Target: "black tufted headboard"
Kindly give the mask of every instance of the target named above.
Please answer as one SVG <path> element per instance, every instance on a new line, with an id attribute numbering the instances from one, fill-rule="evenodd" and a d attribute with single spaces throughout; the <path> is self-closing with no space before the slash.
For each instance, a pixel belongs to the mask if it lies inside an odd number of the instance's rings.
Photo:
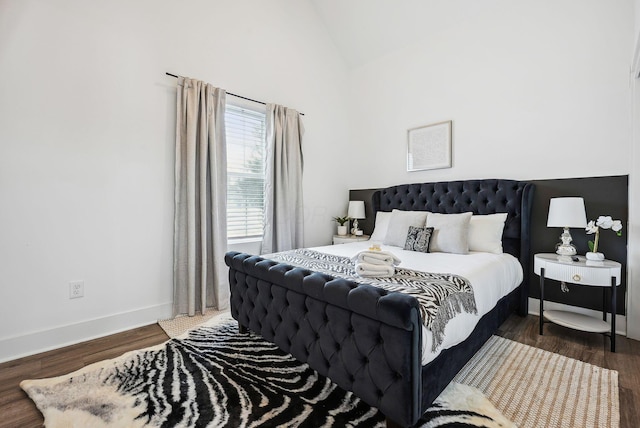
<path id="1" fill-rule="evenodd" d="M 373 192 L 372 201 L 374 213 L 381 211 L 392 211 L 393 209 L 427 211 L 439 213 L 454 213 L 471 212 L 482 215 L 506 212 L 508 214 L 503 234 L 503 250 L 519 259 L 525 273 L 524 289 L 528 291 L 528 274 L 531 261 L 530 246 L 531 242 L 530 229 L 534 187 L 533 183 L 504 179 L 481 179 L 473 180 L 410 184 L 394 186 Z M 528 293 L 523 293 L 521 308 L 527 308 L 525 299 L 528 298 Z"/>
<path id="2" fill-rule="evenodd" d="M 485 179 L 458 181 L 412 184 L 394 186 L 376 191 L 373 195 L 373 211 L 390 211 L 394 209 L 407 210 L 419 210 L 440 213 L 454 213 L 471 212 L 482 215 L 497 213 L 508 213 L 503 234 L 503 243 L 504 251 L 520 258 L 524 247 L 528 248 L 530 243 L 529 229 L 531 208 L 534 184 L 519 181 L 500 179 Z"/>

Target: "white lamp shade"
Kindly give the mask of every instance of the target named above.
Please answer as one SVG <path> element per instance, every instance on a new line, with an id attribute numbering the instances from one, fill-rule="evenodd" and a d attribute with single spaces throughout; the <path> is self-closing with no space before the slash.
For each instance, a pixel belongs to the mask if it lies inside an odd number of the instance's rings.
<path id="1" fill-rule="evenodd" d="M 565 227 L 584 228 L 587 226 L 586 215 L 584 200 L 582 197 L 563 197 L 559 198 L 551 198 L 549 208 L 547 227 Z"/>
<path id="2" fill-rule="evenodd" d="M 355 219 L 365 219 L 365 208 L 364 201 L 349 201 L 348 212 L 348 217 Z"/>

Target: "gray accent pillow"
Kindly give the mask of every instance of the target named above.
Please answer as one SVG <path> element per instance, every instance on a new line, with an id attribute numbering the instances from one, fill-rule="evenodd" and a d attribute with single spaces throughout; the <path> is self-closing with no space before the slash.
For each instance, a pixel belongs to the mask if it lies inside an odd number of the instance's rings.
<path id="1" fill-rule="evenodd" d="M 394 209 L 392 213 L 386 235 L 382 244 L 396 246 L 401 248 L 404 246 L 409 228 L 409 226 L 424 227 L 428 212 L 424 211 L 406 211 Z"/>
<path id="2" fill-rule="evenodd" d="M 430 213 L 426 222 L 426 227 L 433 227 L 434 229 L 430 244 L 430 252 L 441 252 L 459 254 L 468 254 L 469 250 L 469 243 L 468 239 L 469 231 L 469 225 L 472 214 L 471 212 L 456 214 L 448 214 Z"/>
<path id="3" fill-rule="evenodd" d="M 431 227 L 420 227 L 410 226 L 404 247 L 404 250 L 414 251 L 428 253 L 429 249 L 430 240 L 434 229 Z"/>

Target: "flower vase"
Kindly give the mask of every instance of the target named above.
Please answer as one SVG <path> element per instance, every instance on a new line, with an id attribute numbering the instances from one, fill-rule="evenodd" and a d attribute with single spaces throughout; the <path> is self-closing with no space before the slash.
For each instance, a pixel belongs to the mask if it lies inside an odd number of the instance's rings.
<path id="1" fill-rule="evenodd" d="M 587 260 L 596 261 L 603 261 L 604 259 L 604 254 L 600 252 L 587 252 L 586 255 Z"/>
<path id="2" fill-rule="evenodd" d="M 340 225 L 337 227 L 337 231 L 339 236 L 343 236 L 347 235 L 347 226 L 345 225 Z"/>

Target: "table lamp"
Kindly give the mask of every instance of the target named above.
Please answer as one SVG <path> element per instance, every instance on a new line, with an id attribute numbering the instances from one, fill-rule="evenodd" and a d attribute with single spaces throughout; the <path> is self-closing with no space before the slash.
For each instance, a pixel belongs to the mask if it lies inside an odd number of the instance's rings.
<path id="1" fill-rule="evenodd" d="M 571 244 L 572 240 L 569 230 L 570 227 L 581 228 L 585 228 L 587 224 L 583 197 L 560 197 L 558 198 L 551 198 L 549 207 L 547 227 L 562 227 L 564 230 L 560 237 L 561 242 L 556 245 L 556 253 L 561 256 L 574 256 L 577 252 L 575 246 Z"/>
<path id="2" fill-rule="evenodd" d="M 358 219 L 365 219 L 365 208 L 364 201 L 349 201 L 348 212 L 348 217 L 354 220 L 352 229 L 351 231 L 353 235 L 361 235 L 364 233 L 358 229 Z"/>

